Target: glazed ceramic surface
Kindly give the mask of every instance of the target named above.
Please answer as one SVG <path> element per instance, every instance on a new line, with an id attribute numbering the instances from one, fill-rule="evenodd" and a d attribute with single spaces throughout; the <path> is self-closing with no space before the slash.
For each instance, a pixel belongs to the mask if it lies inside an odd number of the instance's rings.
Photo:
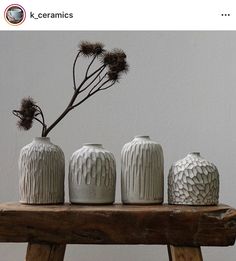
<path id="1" fill-rule="evenodd" d="M 215 165 L 206 160 L 200 156 L 200 153 L 189 153 L 184 159 L 180 160 L 173 164 L 169 172 L 168 181 L 168 200 L 169 204 L 199 205 L 214 205 L 218 204 L 219 192 L 219 176 L 218 171 Z"/>
<path id="2" fill-rule="evenodd" d="M 116 165 L 114 157 L 112 153 L 104 149 L 101 144 L 85 144 L 82 148 L 74 152 L 70 160 L 69 167 L 69 195 L 71 203 L 88 204 L 112 204 L 115 199 L 116 171 Z"/>
<path id="3" fill-rule="evenodd" d="M 55 204 L 64 202 L 64 184 L 65 166 L 64 155 L 61 149 L 57 146 L 50 142 L 49 138 L 38 137 L 40 138 L 35 138 L 32 142 L 21 149 L 19 160 L 19 179 L 20 201 L 21 203 L 30 204 Z"/>
<path id="4" fill-rule="evenodd" d="M 128 204 L 159 204 L 163 202 L 163 192 L 164 166 L 164 162 L 162 146 L 153 141 L 151 141 L 149 136 L 136 136 L 132 141 L 124 145 L 121 154 L 121 184 L 122 202 Z"/>

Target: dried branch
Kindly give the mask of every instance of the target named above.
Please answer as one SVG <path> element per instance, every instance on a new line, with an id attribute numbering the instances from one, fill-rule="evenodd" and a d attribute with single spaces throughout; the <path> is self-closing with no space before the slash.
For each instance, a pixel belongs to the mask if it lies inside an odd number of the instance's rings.
<path id="1" fill-rule="evenodd" d="M 85 92 L 84 91 L 90 87 L 97 79 L 98 78 L 99 78 L 101 74 L 105 68 L 106 67 L 103 67 L 93 80 L 85 87 L 81 90 L 80 89 L 79 93 Z"/>
<path id="2" fill-rule="evenodd" d="M 73 63 L 73 70 L 72 68 L 73 72 L 73 87 L 76 92 L 77 87 L 76 89 L 76 80 L 75 69 L 77 61 L 81 52 L 79 51 L 76 56 Z"/>
<path id="3" fill-rule="evenodd" d="M 88 66 L 87 71 L 86 69 L 85 77 L 89 76 L 88 75 L 89 70 L 91 66 L 97 57 L 98 56 L 94 56 L 92 60 Z"/>
<path id="4" fill-rule="evenodd" d="M 14 110 L 13 114 L 20 119 L 17 126 L 26 130 L 30 129 L 34 119 L 42 125 L 42 137 L 46 137 L 51 130 L 72 110 L 84 102 L 92 96 L 98 92 L 106 90 L 119 81 L 121 73 L 126 73 L 128 69 L 128 66 L 126 62 L 126 57 L 125 53 L 121 50 L 116 49 L 111 52 L 106 52 L 103 47 L 103 44 L 97 43 L 82 42 L 80 45 L 80 48 L 74 60 L 72 69 L 73 79 L 73 86 L 74 92 L 66 108 L 52 124 L 48 128 L 45 123 L 45 119 L 42 111 L 40 107 L 34 102 L 32 98 L 24 99 L 22 101 L 20 110 Z M 80 57 L 84 57 L 91 58 L 84 75 L 84 79 L 77 85 L 76 78 L 76 66 Z M 98 68 L 89 74 L 91 68 L 95 63 L 97 57 Z M 81 93 L 88 91 L 87 92 L 84 97 L 79 100 Z"/>

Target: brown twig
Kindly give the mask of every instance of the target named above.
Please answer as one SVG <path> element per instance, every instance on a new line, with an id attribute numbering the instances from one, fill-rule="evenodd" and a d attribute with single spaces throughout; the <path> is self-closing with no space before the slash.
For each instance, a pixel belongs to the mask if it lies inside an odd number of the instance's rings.
<path id="1" fill-rule="evenodd" d="M 23 98 L 22 103 L 23 109 L 19 111 L 15 110 L 12 113 L 22 121 L 18 125 L 26 130 L 31 128 L 33 119 L 39 122 L 42 126 L 42 137 L 46 137 L 53 128 L 73 109 L 81 104 L 96 93 L 107 89 L 114 85 L 118 80 L 121 72 L 126 72 L 128 67 L 126 61 L 126 57 L 125 53 L 121 50 L 115 50 L 111 52 L 104 53 L 103 44 L 99 43 L 92 44 L 88 42 L 81 42 L 80 49 L 76 55 L 74 60 L 72 69 L 73 79 L 73 86 L 74 92 L 66 108 L 52 124 L 48 128 L 45 123 L 45 119 L 42 111 L 40 107 L 36 105 L 32 98 L 24 99 Z M 76 79 L 76 66 L 81 53 L 83 56 L 92 57 L 88 65 L 84 75 L 84 79 L 77 86 Z M 90 70 L 96 59 L 97 58 L 101 58 L 99 67 L 89 74 Z M 88 91 L 86 95 L 79 101 L 77 100 L 84 91 Z M 105 73 L 103 75 L 104 69 L 107 69 Z M 106 86 L 110 81 L 112 83 Z M 41 119 L 38 118 L 39 115 Z"/>

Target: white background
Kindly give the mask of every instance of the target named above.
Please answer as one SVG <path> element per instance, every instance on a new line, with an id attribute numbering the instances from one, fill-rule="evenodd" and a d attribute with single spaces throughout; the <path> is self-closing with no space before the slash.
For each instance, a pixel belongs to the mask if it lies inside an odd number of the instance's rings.
<path id="1" fill-rule="evenodd" d="M 62 1 L 51 0 L 49 1 L 39 1 L 23 0 L 18 2 L 7 0 L 2 0 L 0 3 L 0 29 L 3 30 L 232 30 L 236 29 L 236 2 L 233 0 L 177 0 L 150 0 L 146 1 L 135 0 L 137 1 L 122 0 L 116 1 L 104 0 L 76 1 L 78 0 Z M 4 11 L 7 6 L 16 3 L 21 5 L 25 8 L 27 17 L 24 23 L 19 26 L 12 26 L 6 23 L 4 16 Z M 41 12 L 74 12 L 74 19 L 45 19 L 35 20 L 29 18 L 31 11 L 36 13 Z M 230 14 L 230 16 L 222 17 L 221 14 Z"/>
<path id="2" fill-rule="evenodd" d="M 236 32 L 179 32 L 144 31 L 134 32 L 94 31 L 86 32 L 78 31 L 74 32 L 0 32 L 0 77 L 1 81 L 0 96 L 0 118 L 1 124 L 0 147 L 0 198 L 2 202 L 18 200 L 18 177 L 17 162 L 20 149 L 35 137 L 40 135 L 40 129 L 37 124 L 28 132 L 19 131 L 16 127 L 16 119 L 10 111 L 19 107 L 21 98 L 32 96 L 43 109 L 48 123 L 52 122 L 65 107 L 72 93 L 72 63 L 80 40 L 103 41 L 108 49 L 116 47 L 123 49 L 127 54 L 127 59 L 130 65 L 130 72 L 123 77 L 118 85 L 93 97 L 66 117 L 50 134 L 51 140 L 63 149 L 68 167 L 69 156 L 85 142 L 102 143 L 105 148 L 113 152 L 117 161 L 117 185 L 116 202 L 120 202 L 120 152 L 123 145 L 138 134 L 148 135 L 163 146 L 165 162 L 165 203 L 167 189 L 166 178 L 171 164 L 191 151 L 200 151 L 203 157 L 215 163 L 220 172 L 220 202 L 235 206 L 235 171 L 236 167 L 235 154 L 236 137 L 235 133 L 236 125 L 235 115 L 236 107 L 235 99 L 236 95 Z M 149 260 L 168 260 L 166 246 L 68 246 L 65 261 L 80 260 L 86 261 L 99 260 Z M 221 248 L 203 248 L 203 256 L 210 261 L 234 261 L 236 257 L 236 247 Z M 25 252 L 25 244 L 0 244 L 0 253 L 3 261 L 23 260 Z M 66 195 L 68 195 L 67 182 L 66 178 Z"/>

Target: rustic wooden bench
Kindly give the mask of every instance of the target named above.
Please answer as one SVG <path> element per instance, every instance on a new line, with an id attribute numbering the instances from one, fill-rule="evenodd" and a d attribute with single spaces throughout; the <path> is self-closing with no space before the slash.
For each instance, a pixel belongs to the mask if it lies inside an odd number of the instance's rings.
<path id="1" fill-rule="evenodd" d="M 66 244 L 164 244 L 168 246 L 169 259 L 172 261 L 202 261 L 201 246 L 229 246 L 234 244 L 236 235 L 236 210 L 226 205 L 222 205 L 206 207 L 163 205 L 141 206 L 127 205 L 87 206 L 64 204 L 66 205 L 35 206 L 23 205 L 16 203 L 2 203 L 0 206 L 0 242 L 28 242 L 28 246 L 26 256 L 26 261 L 60 261 L 64 259 Z"/>

